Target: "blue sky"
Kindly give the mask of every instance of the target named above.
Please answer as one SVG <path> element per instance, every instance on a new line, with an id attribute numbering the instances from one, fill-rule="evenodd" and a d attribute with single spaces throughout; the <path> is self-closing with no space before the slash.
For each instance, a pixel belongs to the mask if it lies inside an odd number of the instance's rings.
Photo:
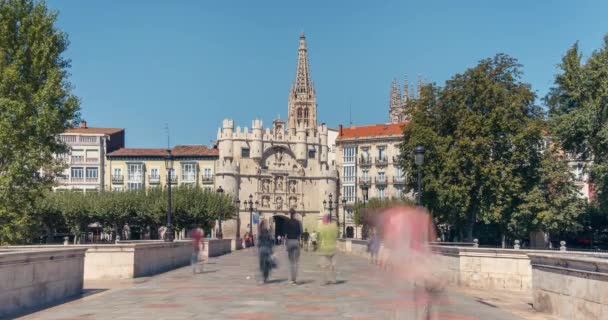
<path id="1" fill-rule="evenodd" d="M 577 40 L 586 55 L 601 45 L 604 34 L 608 33 L 608 0 L 530 1 L 451 0 L 437 1 L 337 1 L 317 0 L 297 1 L 275 0 L 212 1 L 116 0 L 103 1 L 47 0 L 50 7 L 59 11 L 58 26 L 69 34 L 71 45 L 65 56 L 72 60 L 71 79 L 75 94 L 81 98 L 82 114 L 90 126 L 125 127 L 128 147 L 162 147 L 166 145 L 165 122 L 170 126 L 171 144 L 209 144 L 215 137 L 222 118 L 233 118 L 240 126 L 251 126 L 251 119 L 261 118 L 268 127 L 276 116 L 286 117 L 289 85 L 294 80 L 299 33 L 306 32 L 312 76 L 317 91 L 318 121 L 327 123 L 332 127 L 349 122 L 349 107 L 355 125 L 386 122 L 391 78 L 406 75 L 413 81 L 418 73 L 439 84 L 483 59 L 500 52 L 515 56 L 524 66 L 524 81 L 531 83 L 538 96 L 544 96 L 552 84 L 555 67 L 567 49 Z"/>

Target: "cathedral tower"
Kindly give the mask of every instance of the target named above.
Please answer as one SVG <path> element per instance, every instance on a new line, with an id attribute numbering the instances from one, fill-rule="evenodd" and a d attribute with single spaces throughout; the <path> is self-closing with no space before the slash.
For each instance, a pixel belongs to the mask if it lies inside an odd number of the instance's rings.
<path id="1" fill-rule="evenodd" d="M 391 86 L 389 105 L 389 123 L 397 123 L 402 121 L 404 115 L 404 111 L 401 94 L 399 87 L 396 80 L 397 79 L 393 79 Z"/>
<path id="2" fill-rule="evenodd" d="M 307 130 L 315 131 L 317 127 L 316 106 L 316 96 L 314 86 L 310 76 L 306 44 L 304 33 L 300 35 L 299 49 L 295 81 L 292 85 L 290 90 L 288 102 L 288 127 L 294 134 L 297 127 L 301 125 Z"/>

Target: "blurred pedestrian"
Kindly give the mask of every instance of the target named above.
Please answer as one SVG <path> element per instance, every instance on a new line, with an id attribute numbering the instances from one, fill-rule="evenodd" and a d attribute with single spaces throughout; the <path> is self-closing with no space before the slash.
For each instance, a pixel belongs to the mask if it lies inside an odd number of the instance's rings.
<path id="1" fill-rule="evenodd" d="M 193 274 L 202 272 L 203 268 L 203 249 L 204 244 L 202 240 L 204 232 L 201 228 L 197 228 L 191 231 L 191 235 L 193 250 L 191 256 L 191 263 Z"/>
<path id="2" fill-rule="evenodd" d="M 295 218 L 296 210 L 292 208 L 289 212 L 290 214 L 290 219 L 286 223 L 286 228 L 285 242 L 289 260 L 290 266 L 290 279 L 292 284 L 295 285 L 297 284 L 296 280 L 297 276 L 298 266 L 300 253 L 299 242 L 302 232 L 301 223 Z"/>
<path id="3" fill-rule="evenodd" d="M 306 250 L 304 251 L 308 251 L 309 243 L 309 239 L 310 235 L 307 229 L 305 229 L 304 233 L 302 233 L 301 243 L 301 247 L 302 247 Z"/>
<path id="4" fill-rule="evenodd" d="M 316 251 L 317 249 L 317 237 L 318 239 L 317 232 L 315 231 L 313 231 L 310 238 L 311 240 L 312 247 L 313 251 Z"/>
<path id="5" fill-rule="evenodd" d="M 323 217 L 323 223 L 319 230 L 318 236 L 319 246 L 318 253 L 320 257 L 320 262 L 323 278 L 323 284 L 326 285 L 332 283 L 336 284 L 335 252 L 336 253 L 337 240 L 339 232 L 337 225 L 331 223 L 329 214 Z"/>
<path id="6" fill-rule="evenodd" d="M 268 223 L 265 219 L 261 221 L 260 227 L 260 231 L 258 239 L 259 264 L 262 277 L 262 282 L 266 283 L 269 277 L 271 270 L 276 267 L 276 263 L 273 256 L 273 250 L 274 240 L 272 236 L 268 227 Z"/>
<path id="7" fill-rule="evenodd" d="M 370 263 L 374 264 L 378 264 L 378 259 L 380 247 L 380 240 L 379 235 L 377 230 L 373 230 L 370 240 L 368 242 L 368 251 L 370 254 Z"/>

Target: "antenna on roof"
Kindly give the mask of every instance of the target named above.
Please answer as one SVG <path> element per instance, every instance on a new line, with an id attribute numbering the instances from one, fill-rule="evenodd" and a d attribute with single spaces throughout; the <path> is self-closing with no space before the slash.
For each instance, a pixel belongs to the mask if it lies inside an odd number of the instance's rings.
<path id="1" fill-rule="evenodd" d="M 353 122 L 352 121 L 352 102 L 349 102 L 349 126 L 352 126 Z"/>
<path id="2" fill-rule="evenodd" d="M 170 149 L 170 139 L 169 128 L 168 123 L 165 123 L 165 129 L 167 137 L 167 148 Z"/>

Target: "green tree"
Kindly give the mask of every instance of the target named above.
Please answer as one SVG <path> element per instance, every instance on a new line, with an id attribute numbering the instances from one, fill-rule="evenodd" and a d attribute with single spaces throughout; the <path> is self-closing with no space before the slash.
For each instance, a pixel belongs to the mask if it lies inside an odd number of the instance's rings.
<path id="1" fill-rule="evenodd" d="M 566 53 L 559 65 L 560 73 L 555 76 L 555 85 L 545 98 L 545 102 L 549 109 L 549 114 L 551 122 L 551 130 L 564 149 L 579 160 L 592 162 L 587 169 L 590 174 L 591 182 L 595 187 L 596 191 L 595 200 L 600 212 L 607 212 L 608 208 L 608 35 L 605 35 L 603 45 L 600 49 L 593 52 L 586 62 L 582 63 L 582 57 L 577 44 L 573 45 Z"/>
<path id="2" fill-rule="evenodd" d="M 436 222 L 452 224 L 467 240 L 472 240 L 476 223 L 496 224 L 504 242 L 506 236 L 519 236 L 531 230 L 522 228 L 523 215 L 519 210 L 526 208 L 531 211 L 530 215 L 535 217 L 541 213 L 540 209 L 529 204 L 534 201 L 559 199 L 541 191 L 548 183 L 541 178 L 547 174 L 553 174 L 562 167 L 543 166 L 543 152 L 540 147 L 543 142 L 543 115 L 540 108 L 534 103 L 536 97 L 528 84 L 521 82 L 521 67 L 515 59 L 503 54 L 499 54 L 494 57 L 480 61 L 478 65 L 454 76 L 441 88 L 430 85 L 423 89 L 420 98 L 411 105 L 411 123 L 405 127 L 401 164 L 408 175 L 415 176 L 417 168 L 414 162 L 414 147 L 422 144 L 426 150 L 423 171 L 423 184 L 422 203 L 431 210 Z M 570 192 L 571 180 L 569 185 L 552 183 L 553 189 L 560 188 L 558 193 L 573 199 L 577 194 Z M 417 183 L 416 179 L 409 179 L 410 187 L 415 188 Z M 543 211 L 555 214 L 555 210 Z M 553 217 L 542 220 L 547 223 Z M 492 237 L 497 239 L 501 236 L 496 234 Z M 538 222 L 535 227 L 544 226 Z"/>
<path id="3" fill-rule="evenodd" d="M 57 13 L 49 11 L 43 1 L 25 0 L 0 0 L 0 229 L 0 243 L 15 243 L 29 241 L 36 230 L 32 230 L 39 224 L 36 217 L 31 215 L 35 199 L 51 186 L 55 175 L 59 169 L 58 163 L 53 159 L 53 154 L 65 152 L 65 148 L 55 137 L 66 129 L 68 121 L 76 117 L 79 107 L 79 101 L 71 92 L 68 77 L 69 61 L 62 56 L 68 45 L 67 35 L 55 27 Z"/>

